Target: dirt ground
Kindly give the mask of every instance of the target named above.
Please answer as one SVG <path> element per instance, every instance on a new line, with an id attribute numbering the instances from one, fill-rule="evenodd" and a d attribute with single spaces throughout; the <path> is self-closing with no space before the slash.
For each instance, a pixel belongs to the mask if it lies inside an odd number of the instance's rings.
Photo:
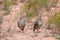
<path id="1" fill-rule="evenodd" d="M 1 36 L 0 40 L 56 40 L 55 37 L 51 36 L 45 37 L 46 33 L 46 29 L 42 27 L 40 30 L 40 33 L 33 33 L 32 28 L 29 27 L 33 24 L 31 23 L 26 22 L 26 27 L 23 33 L 21 32 L 20 31 L 20 30 L 17 26 L 17 20 L 19 17 L 20 16 L 19 13 L 21 10 L 20 10 L 23 5 L 23 3 L 18 3 L 17 5 L 13 5 L 13 8 L 12 6 L 11 11 L 9 15 L 3 17 L 2 29 L 2 33 L 0 35 L 1 35 L 0 38 Z M 8 29 L 12 31 L 8 32 L 10 31 L 6 32 Z M 44 17 L 44 19 L 47 19 L 47 17 Z M 11 28 L 11 29 L 8 28 L 12 27 Z M 48 29 L 47 33 L 48 31 L 49 31 Z M 51 33 L 50 35 L 52 35 Z M 33 21 L 34 21 L 34 20 L 33 19 Z M 48 34 L 49 34 L 50 33 L 48 33 Z"/>

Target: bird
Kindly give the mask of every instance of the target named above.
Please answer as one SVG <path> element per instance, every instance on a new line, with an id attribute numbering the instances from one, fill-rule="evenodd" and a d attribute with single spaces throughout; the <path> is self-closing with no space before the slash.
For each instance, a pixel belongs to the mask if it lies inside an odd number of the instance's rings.
<path id="1" fill-rule="evenodd" d="M 20 28 L 23 33 L 25 26 L 25 22 L 24 17 L 20 17 L 17 23 L 18 28 Z"/>
<path id="2" fill-rule="evenodd" d="M 41 18 L 41 16 L 39 16 L 39 17 L 34 23 L 33 31 L 34 33 L 36 29 L 38 33 L 40 31 L 37 29 L 41 29 L 40 28 L 43 24 L 43 22 Z"/>

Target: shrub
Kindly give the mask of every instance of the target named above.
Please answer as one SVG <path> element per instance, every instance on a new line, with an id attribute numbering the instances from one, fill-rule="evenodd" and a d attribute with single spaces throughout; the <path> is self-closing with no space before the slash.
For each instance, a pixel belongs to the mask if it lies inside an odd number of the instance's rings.
<path id="1" fill-rule="evenodd" d="M 16 0 L 15 1 L 13 0 L 5 0 L 3 6 L 4 4 L 4 9 L 7 10 L 9 10 L 9 7 L 12 5 L 14 5 Z"/>
<path id="2" fill-rule="evenodd" d="M 1 34 L 1 29 L 2 19 L 2 15 L 0 13 L 0 32 Z"/>
<path id="3" fill-rule="evenodd" d="M 0 14 L 0 25 L 2 22 L 2 16 Z"/>
<path id="4" fill-rule="evenodd" d="M 33 17 L 35 15 L 36 17 L 36 13 L 41 10 L 43 9 L 41 8 L 45 8 L 47 11 L 51 9 L 49 8 L 52 7 L 53 2 L 56 2 L 56 0 L 31 0 L 29 1 L 25 0 L 25 4 L 24 7 L 23 12 L 25 12 L 29 15 L 32 14 Z M 31 16 L 29 16 L 29 17 L 30 17 Z"/>
<path id="5" fill-rule="evenodd" d="M 57 14 L 52 18 L 54 19 L 51 19 L 52 24 L 53 23 L 58 27 L 60 27 L 60 12 L 56 12 L 58 13 L 54 13 Z"/>
<path id="6" fill-rule="evenodd" d="M 55 35 L 56 40 L 60 40 L 60 35 L 58 34 Z"/>
<path id="7" fill-rule="evenodd" d="M 48 23 L 51 23 L 49 25 L 50 25 L 50 29 L 54 32 L 52 33 L 59 34 L 60 34 L 60 12 L 58 12 L 54 14 L 56 15 L 54 16 L 52 16 L 48 21 Z M 48 25 L 48 29 L 49 27 Z M 54 25 L 53 26 L 53 24 L 54 24 Z"/>

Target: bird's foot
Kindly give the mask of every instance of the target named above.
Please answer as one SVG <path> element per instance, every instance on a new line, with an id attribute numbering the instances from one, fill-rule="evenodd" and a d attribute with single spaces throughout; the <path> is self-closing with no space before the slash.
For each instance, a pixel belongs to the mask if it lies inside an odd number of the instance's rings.
<path id="1" fill-rule="evenodd" d="M 16 32 L 20 32 L 22 31 L 18 31 Z"/>
<path id="2" fill-rule="evenodd" d="M 42 31 L 38 30 L 35 32 L 39 33 Z"/>

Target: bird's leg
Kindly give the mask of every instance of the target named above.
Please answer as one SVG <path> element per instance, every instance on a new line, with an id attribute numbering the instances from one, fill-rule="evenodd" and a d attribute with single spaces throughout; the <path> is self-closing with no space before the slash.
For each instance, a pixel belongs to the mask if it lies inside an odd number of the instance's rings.
<path id="1" fill-rule="evenodd" d="M 19 30 L 16 32 L 21 32 L 21 31 L 20 27 Z"/>
<path id="2" fill-rule="evenodd" d="M 24 28 L 23 27 L 21 31 L 22 31 L 23 34 L 24 32 Z"/>
<path id="3" fill-rule="evenodd" d="M 35 29 L 33 29 L 33 32 L 35 32 Z"/>
<path id="4" fill-rule="evenodd" d="M 40 33 L 40 29 L 37 29 L 37 33 Z"/>
<path id="5" fill-rule="evenodd" d="M 22 33 L 24 33 L 24 30 L 22 30 Z"/>

